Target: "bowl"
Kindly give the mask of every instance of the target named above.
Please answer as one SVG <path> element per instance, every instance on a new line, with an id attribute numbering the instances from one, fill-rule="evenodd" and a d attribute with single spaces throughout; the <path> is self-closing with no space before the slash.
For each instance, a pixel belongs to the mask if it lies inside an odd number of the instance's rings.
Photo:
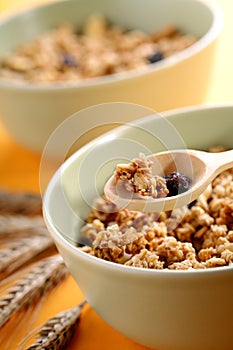
<path id="1" fill-rule="evenodd" d="M 141 148 L 153 153 L 163 150 L 165 145 L 173 149 L 186 146 L 195 149 L 207 149 L 215 144 L 229 148 L 233 147 L 232 133 L 233 127 L 233 104 L 229 105 L 187 107 L 167 112 L 161 117 L 154 115 L 137 120 L 129 125 L 118 127 L 86 145 L 74 153 L 59 169 L 50 181 L 43 199 L 43 209 L 45 221 L 59 251 L 73 276 L 91 307 L 112 327 L 134 341 L 157 350 L 231 350 L 233 341 L 231 316 L 233 312 L 233 266 L 229 266 L 195 270 L 153 270 L 123 265 L 97 258 L 82 251 L 74 245 L 84 221 L 90 210 L 91 204 L 98 192 L 102 194 L 105 181 L 112 174 L 113 164 L 110 159 L 117 161 L 125 155 L 132 159 Z M 159 131 L 158 140 L 153 134 Z"/>
<path id="2" fill-rule="evenodd" d="M 137 29 L 149 32 L 160 30 L 164 26 L 171 23 L 185 32 L 196 36 L 200 39 L 190 47 L 159 62 L 149 65 L 145 69 L 129 71 L 73 83 L 42 84 L 30 83 L 19 84 L 11 80 L 0 78 L 0 117 L 5 127 L 16 140 L 30 149 L 41 152 L 53 130 L 66 118 L 76 112 L 89 106 L 107 102 L 120 101 L 136 103 L 152 108 L 157 111 L 162 111 L 174 108 L 201 103 L 207 91 L 212 66 L 213 54 L 216 40 L 221 31 L 223 21 L 221 12 L 214 2 L 210 0 L 203 1 L 197 0 L 148 0 L 144 3 L 139 0 L 115 0 L 110 2 L 105 0 L 63 0 L 49 3 L 30 9 L 7 18 L 2 18 L 0 22 L 0 61 L 5 53 L 33 39 L 42 33 L 66 21 L 81 27 L 90 14 L 98 12 L 102 14 L 112 22 L 130 29 Z M 103 132 L 101 128 L 95 131 L 95 137 Z M 85 142 L 91 140 L 92 134 Z"/>

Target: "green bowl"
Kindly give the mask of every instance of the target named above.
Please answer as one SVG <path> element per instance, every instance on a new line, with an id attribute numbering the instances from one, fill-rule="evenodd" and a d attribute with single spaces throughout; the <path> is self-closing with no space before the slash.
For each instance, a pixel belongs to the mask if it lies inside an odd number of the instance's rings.
<path id="1" fill-rule="evenodd" d="M 60 0 L 36 7 L 0 21 L 0 60 L 5 53 L 66 21 L 81 27 L 90 14 L 97 12 L 106 16 L 110 21 L 130 29 L 139 29 L 150 32 L 159 30 L 170 22 L 185 32 L 196 36 L 200 39 L 192 46 L 172 56 L 157 63 L 149 65 L 141 70 L 134 70 L 97 78 L 93 78 L 83 82 L 57 83 L 43 85 L 26 83 L 17 84 L 16 82 L 0 78 L 0 118 L 11 135 L 22 144 L 31 149 L 42 152 L 45 145 L 50 135 L 57 126 L 68 117 L 74 113 L 95 104 L 117 101 L 137 103 L 159 111 L 200 103 L 204 100 L 209 84 L 216 40 L 221 32 L 223 21 L 221 12 L 214 2 L 210 0 L 203 1 L 197 0 L 111 0 Z M 106 129 L 99 128 L 94 134 L 86 138 L 85 142 L 103 133 Z M 82 126 L 87 126 L 89 121 L 83 121 Z M 109 124 L 112 121 L 109 115 Z"/>
<path id="2" fill-rule="evenodd" d="M 110 262 L 91 256 L 77 249 L 72 242 L 77 241 L 80 230 L 98 191 L 102 194 L 105 181 L 112 174 L 114 161 L 125 156 L 133 158 L 138 151 L 144 149 L 153 153 L 160 151 L 167 145 L 171 148 L 184 147 L 206 150 L 211 146 L 220 145 L 233 149 L 233 104 L 229 105 L 187 108 L 165 113 L 162 118 L 155 115 L 138 120 L 131 125 L 119 127 L 88 144 L 73 154 L 62 166 L 53 177 L 46 191 L 43 204 L 44 216 L 49 230 L 70 271 L 90 305 L 108 324 L 126 336 L 139 343 L 158 350 L 232 350 L 233 339 L 232 326 L 233 303 L 232 299 L 233 289 L 233 266 L 213 268 L 202 270 L 154 270 L 131 267 Z M 154 135 L 159 136 L 159 141 Z"/>

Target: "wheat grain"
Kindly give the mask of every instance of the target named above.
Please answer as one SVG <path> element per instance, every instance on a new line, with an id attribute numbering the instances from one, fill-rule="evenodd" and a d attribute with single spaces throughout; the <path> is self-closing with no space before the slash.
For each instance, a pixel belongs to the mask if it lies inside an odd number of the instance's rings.
<path id="1" fill-rule="evenodd" d="M 47 321 L 29 335 L 21 344 L 18 348 L 18 350 L 21 350 L 23 345 L 30 339 L 35 339 L 35 342 L 28 347 L 23 349 L 28 350 L 42 350 L 46 349 L 55 350 L 61 350 L 65 348 L 69 343 L 73 337 L 80 319 L 81 312 L 83 307 L 87 302 L 85 301 L 77 306 L 71 309 L 61 312 L 52 318 Z"/>
<path id="2" fill-rule="evenodd" d="M 40 196 L 41 195 L 24 192 L 18 193 L 9 192 L 4 190 L 0 190 L 0 213 L 3 214 L 12 214 L 35 215 L 41 215 L 42 213 L 42 201 Z"/>
<path id="3" fill-rule="evenodd" d="M 4 278 L 17 269 L 22 266 L 40 253 L 50 248 L 54 245 L 53 241 L 49 235 L 33 236 L 33 235 L 28 238 L 23 238 L 17 241 L 9 242 L 5 248 L 0 250 L 0 272 Z"/>
<path id="4" fill-rule="evenodd" d="M 50 236 L 46 228 L 47 227 L 34 227 L 36 228 L 31 228 L 21 229 L 13 231 L 9 231 L 6 233 L 1 233 L 0 231 L 0 249 L 2 249 L 2 245 L 4 245 L 14 240 L 15 241 L 20 240 L 18 239 L 23 239 L 27 238 L 45 236 L 49 237 Z"/>
<path id="5" fill-rule="evenodd" d="M 0 243 L 4 241 L 11 240 L 17 238 L 22 238 L 37 235 L 49 235 L 45 225 L 43 218 L 40 216 L 36 216 L 30 217 L 32 216 L 18 215 L 0 215 Z"/>
<path id="6" fill-rule="evenodd" d="M 2 234 L 14 231 L 23 230 L 28 228 L 45 226 L 44 220 L 43 220 L 42 216 L 38 215 L 36 216 L 16 215 L 9 215 L 11 214 L 1 215 L 0 213 L 0 234 Z"/>
<path id="7" fill-rule="evenodd" d="M 15 313 L 21 310 L 25 309 L 34 304 L 44 295 L 50 290 L 60 283 L 64 278 L 68 276 L 68 271 L 62 259 L 59 255 L 55 255 L 57 256 L 50 257 L 36 263 L 32 269 L 25 277 L 21 279 L 12 287 L 7 291 L 7 295 L 0 300 L 0 327 L 6 324 Z"/>
<path id="8" fill-rule="evenodd" d="M 35 307 L 41 299 L 48 292 L 64 280 L 69 273 L 61 257 L 57 254 L 51 257 L 38 261 L 32 265 L 27 265 L 27 269 L 22 270 L 22 268 L 27 262 L 31 262 L 33 258 L 38 260 L 42 252 L 48 252 L 48 248 L 55 247 L 41 215 L 41 210 L 42 204 L 40 196 L 26 193 L 12 193 L 0 190 L 0 277 L 6 277 L 17 270 L 21 272 L 20 274 L 14 274 L 15 282 L 13 279 L 2 289 L 1 294 L 3 296 L 0 300 L 0 329 L 14 316 L 18 316 L 21 311 Z M 37 333 L 34 332 L 36 341 L 34 345 L 29 347 L 29 349 L 64 349 L 64 346 L 69 342 L 73 335 L 79 320 L 82 304 L 70 310 L 64 311 L 48 321 L 38 329 Z"/>

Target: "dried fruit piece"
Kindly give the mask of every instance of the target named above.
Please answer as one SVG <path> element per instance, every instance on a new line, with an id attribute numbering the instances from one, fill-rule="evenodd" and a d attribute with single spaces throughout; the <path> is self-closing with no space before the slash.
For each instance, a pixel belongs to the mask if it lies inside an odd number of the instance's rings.
<path id="1" fill-rule="evenodd" d="M 162 52 L 158 51 L 156 52 L 151 56 L 148 58 L 148 61 L 151 63 L 155 63 L 162 60 L 163 58 L 164 60 L 164 54 L 163 56 Z"/>
<path id="2" fill-rule="evenodd" d="M 67 53 L 66 53 L 62 55 L 62 64 L 66 66 L 73 67 L 77 66 L 76 65 L 76 63 L 73 57 Z"/>
<path id="3" fill-rule="evenodd" d="M 185 175 L 181 173 L 177 172 L 172 172 L 172 173 L 165 176 L 166 184 L 169 191 L 168 196 L 175 196 L 186 191 L 190 188 L 191 182 L 191 180 Z"/>

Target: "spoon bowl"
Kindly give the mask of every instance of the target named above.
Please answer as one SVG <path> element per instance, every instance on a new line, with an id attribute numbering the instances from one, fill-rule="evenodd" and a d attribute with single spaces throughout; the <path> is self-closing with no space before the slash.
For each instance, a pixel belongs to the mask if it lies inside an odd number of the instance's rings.
<path id="1" fill-rule="evenodd" d="M 147 212 L 154 212 L 169 211 L 186 205 L 195 200 L 207 187 L 216 176 L 223 171 L 233 166 L 233 150 L 216 153 L 211 153 L 202 151 L 183 149 L 185 150 L 178 150 L 162 152 L 148 156 L 147 158 L 153 162 L 152 169 L 152 174 L 161 176 L 163 177 L 175 171 L 186 175 L 191 181 L 191 185 L 189 190 L 174 196 L 168 196 L 164 198 L 154 198 L 150 196 L 146 197 L 133 192 L 127 191 L 122 181 L 116 182 L 114 175 L 108 180 L 104 188 L 104 192 L 107 198 L 114 203 L 120 208 L 127 208 L 131 210 L 135 210 Z"/>

